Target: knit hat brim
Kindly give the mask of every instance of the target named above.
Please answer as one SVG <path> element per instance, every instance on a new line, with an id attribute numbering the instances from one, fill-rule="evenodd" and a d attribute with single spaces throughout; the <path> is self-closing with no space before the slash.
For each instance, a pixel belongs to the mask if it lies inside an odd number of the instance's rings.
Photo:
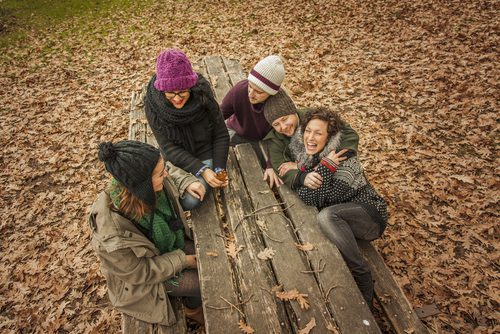
<path id="1" fill-rule="evenodd" d="M 253 70 L 252 70 L 248 77 L 248 81 L 255 85 L 256 86 L 263 91 L 270 95 L 276 95 L 279 90 L 280 86 L 273 83 L 257 72 Z"/>
<path id="2" fill-rule="evenodd" d="M 282 60 L 279 56 L 275 55 L 270 55 L 259 61 L 254 67 L 251 71 L 248 77 L 249 82 L 250 82 L 262 90 L 270 95 L 275 95 L 278 91 L 284 79 L 285 75 L 285 71 L 284 66 Z"/>
<path id="3" fill-rule="evenodd" d="M 156 199 L 155 194 L 152 183 L 152 177 L 149 177 L 149 178 L 138 184 L 132 187 L 129 187 L 128 190 L 136 197 L 151 207 L 155 205 Z"/>
<path id="4" fill-rule="evenodd" d="M 263 111 L 264 116 L 269 124 L 272 124 L 275 120 L 284 116 L 295 114 L 297 113 L 297 109 L 294 103 L 284 89 L 279 89 L 278 93 L 266 100 Z"/>
<path id="5" fill-rule="evenodd" d="M 152 174 L 160 158 L 160 153 L 158 149 L 148 144 L 138 141 L 127 140 L 115 143 L 108 142 L 99 144 L 99 150 L 98 155 L 100 160 L 104 162 L 107 171 L 111 173 L 114 178 L 129 190 L 132 194 L 151 207 L 155 204 L 155 195 L 152 183 Z"/>
<path id="6" fill-rule="evenodd" d="M 198 81 L 198 76 L 196 73 L 192 73 L 191 75 L 175 77 L 173 78 L 159 78 L 157 77 L 154 83 L 154 86 L 157 90 L 165 92 L 170 92 L 190 89 L 196 85 Z"/>

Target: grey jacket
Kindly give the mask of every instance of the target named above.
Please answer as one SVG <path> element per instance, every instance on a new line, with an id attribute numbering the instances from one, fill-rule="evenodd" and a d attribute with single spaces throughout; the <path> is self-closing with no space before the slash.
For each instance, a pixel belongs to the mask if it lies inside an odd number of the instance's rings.
<path id="1" fill-rule="evenodd" d="M 111 201 L 109 196 L 106 192 L 102 192 L 93 205 L 90 214 L 89 223 L 92 234 L 91 243 L 101 263 L 101 270 L 106 279 L 109 298 L 113 306 L 118 310 L 140 320 L 151 323 L 157 323 L 168 326 L 174 324 L 176 320 L 163 282 L 181 272 L 186 266 L 185 252 L 178 250 L 160 255 L 159 251 L 150 240 L 145 237 L 130 220 L 110 209 Z M 191 232 L 188 226 L 181 206 L 178 200 L 179 192 L 183 194 L 188 185 L 198 180 L 193 176 L 167 162 L 167 168 L 170 175 L 164 179 L 164 188 L 171 199 L 175 209 L 184 224 L 186 236 L 191 237 Z"/>

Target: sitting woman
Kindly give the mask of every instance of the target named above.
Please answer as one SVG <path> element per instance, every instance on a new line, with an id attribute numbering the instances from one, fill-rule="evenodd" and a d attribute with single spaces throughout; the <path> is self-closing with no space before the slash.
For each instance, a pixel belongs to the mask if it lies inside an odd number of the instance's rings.
<path id="1" fill-rule="evenodd" d="M 158 149 L 147 144 L 135 141 L 123 141 L 115 144 L 109 142 L 100 144 L 98 156 L 112 176 L 108 190 L 99 195 L 91 210 L 89 222 L 92 233 L 92 244 L 101 262 L 101 270 L 107 281 L 108 293 L 112 305 L 122 312 L 143 321 L 169 326 L 177 322 L 167 295 L 184 297 L 185 310 L 186 316 L 202 324 L 203 316 L 194 245 L 178 199 L 180 193 L 189 192 L 204 197 L 204 188 L 195 177 L 171 165 L 169 173 Z"/>
<path id="2" fill-rule="evenodd" d="M 371 241 L 380 237 L 384 231 L 387 221 L 387 206 L 385 201 L 375 190 L 365 177 L 360 163 L 356 155 L 342 156 L 347 150 L 339 150 L 342 131 L 343 122 L 336 113 L 325 108 L 318 108 L 311 111 L 305 115 L 300 128 L 291 140 L 290 147 L 297 159 L 300 174 L 315 172 L 319 174 L 322 178 L 321 186 L 317 189 L 311 189 L 305 186 L 300 186 L 296 189 L 300 198 L 308 205 L 315 206 L 320 210 L 318 217 L 320 226 L 324 234 L 336 245 L 351 271 L 354 278 L 368 305 L 372 308 L 373 292 L 373 283 L 370 270 L 357 245 L 356 239 Z"/>
<path id="3" fill-rule="evenodd" d="M 291 98 L 281 89 L 277 94 L 264 105 L 264 116 L 273 129 L 267 134 L 263 140 L 267 150 L 272 167 L 289 187 L 293 188 L 301 186 L 306 186 L 312 189 L 316 189 L 321 185 L 322 177 L 317 173 L 299 174 L 295 158 L 289 148 L 291 138 L 296 132 L 299 124 L 308 110 L 306 109 L 297 109 Z M 356 132 L 347 124 L 343 122 L 339 147 L 348 149 L 354 154 L 357 150 L 359 138 Z"/>
<path id="4" fill-rule="evenodd" d="M 216 173 L 225 170 L 229 146 L 229 135 L 217 102 L 214 97 L 208 81 L 200 74 L 195 73 L 187 57 L 182 51 L 174 49 L 167 49 L 159 55 L 156 65 L 156 73 L 149 82 L 144 102 L 147 120 L 163 154 L 176 166 L 195 175 L 206 188 L 213 187 L 225 187 L 228 183 L 225 177 L 217 177 Z M 201 203 L 201 199 L 188 194 L 180 200 L 184 210 L 190 210 L 197 206 Z"/>

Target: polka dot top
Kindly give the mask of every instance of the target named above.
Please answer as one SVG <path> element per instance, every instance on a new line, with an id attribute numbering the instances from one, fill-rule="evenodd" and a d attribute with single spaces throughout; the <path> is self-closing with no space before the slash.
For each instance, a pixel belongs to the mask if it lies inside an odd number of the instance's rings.
<path id="1" fill-rule="evenodd" d="M 315 171 L 323 177 L 323 181 L 319 189 L 310 189 L 304 186 L 299 187 L 297 190 L 299 197 L 308 205 L 317 207 L 321 209 L 325 207 L 337 204 L 349 202 L 354 202 L 362 205 L 372 214 L 379 217 L 379 221 L 385 225 L 387 221 L 387 205 L 383 198 L 379 195 L 365 177 L 360 163 L 356 155 L 346 160 L 339 166 L 335 165 L 330 159 L 326 158 L 321 159 L 320 163 L 313 167 L 306 167 L 304 171 L 309 172 Z"/>

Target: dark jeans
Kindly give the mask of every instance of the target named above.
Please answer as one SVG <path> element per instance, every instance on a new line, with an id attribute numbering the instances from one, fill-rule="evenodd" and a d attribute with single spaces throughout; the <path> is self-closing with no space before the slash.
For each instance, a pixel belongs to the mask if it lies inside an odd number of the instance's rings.
<path id="1" fill-rule="evenodd" d="M 372 307 L 373 293 L 374 287 L 370 270 L 368 265 L 361 254 L 356 241 L 358 239 L 370 241 L 376 239 L 381 236 L 380 226 L 360 204 L 350 202 L 335 205 L 322 209 L 318 215 L 319 222 L 321 229 L 328 239 L 336 245 L 352 273 L 353 277 L 369 306 Z"/>
<path id="2" fill-rule="evenodd" d="M 230 138 L 230 144 L 231 146 L 235 146 L 239 144 L 248 143 L 250 143 L 257 156 L 261 166 L 264 170 L 266 167 L 266 160 L 264 155 L 260 146 L 260 141 L 253 140 L 245 138 L 237 134 L 233 129 L 229 128 L 228 127 L 228 131 Z"/>
<path id="3" fill-rule="evenodd" d="M 178 284 L 175 285 L 168 281 L 165 283 L 168 295 L 176 297 L 184 297 L 184 304 L 189 308 L 194 308 L 198 307 L 202 305 L 201 295 L 199 283 L 198 274 L 196 269 L 186 269 L 182 271 L 177 280 Z M 195 254 L 194 245 L 193 241 L 189 240 L 186 240 L 184 251 L 186 254 L 191 255 Z"/>

